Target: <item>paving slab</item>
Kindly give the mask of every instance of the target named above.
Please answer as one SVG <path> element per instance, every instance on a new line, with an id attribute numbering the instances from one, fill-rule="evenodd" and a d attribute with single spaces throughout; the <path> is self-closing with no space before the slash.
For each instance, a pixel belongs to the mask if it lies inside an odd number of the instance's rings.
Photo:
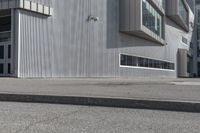
<path id="1" fill-rule="evenodd" d="M 4 78 L 0 78 L 0 100 L 5 101 L 35 102 L 57 103 L 70 104 L 94 105 L 101 106 L 131 107 L 136 108 L 167 109 L 171 110 L 188 111 L 193 111 L 200 112 L 200 79 L 184 79 L 152 78 L 81 78 L 39 79 L 26 79 Z"/>

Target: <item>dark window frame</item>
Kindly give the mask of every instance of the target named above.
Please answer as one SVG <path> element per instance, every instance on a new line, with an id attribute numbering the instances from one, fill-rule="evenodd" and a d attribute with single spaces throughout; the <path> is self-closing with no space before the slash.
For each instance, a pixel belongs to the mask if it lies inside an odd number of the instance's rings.
<path id="1" fill-rule="evenodd" d="M 134 67 L 150 68 L 165 70 L 175 70 L 175 63 L 165 61 L 161 60 L 154 59 L 148 58 L 137 56 L 128 55 L 124 54 L 120 54 L 120 64 L 121 66 Z M 133 58 L 138 62 L 132 62 L 134 61 Z M 129 59 L 127 62 L 128 57 Z"/>

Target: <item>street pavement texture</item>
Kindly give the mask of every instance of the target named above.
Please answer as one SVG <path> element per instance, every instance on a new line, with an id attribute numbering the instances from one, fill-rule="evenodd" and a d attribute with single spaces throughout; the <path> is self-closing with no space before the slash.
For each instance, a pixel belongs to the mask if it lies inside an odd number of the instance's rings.
<path id="1" fill-rule="evenodd" d="M 142 110 L 136 109 L 115 108 L 99 107 L 78 106 L 68 105 L 50 104 L 30 103 L 24 103 L 4 102 L 0 102 L 0 132 L 3 133 L 200 133 L 200 115 L 197 113 L 173 112 L 167 111 Z"/>
<path id="2" fill-rule="evenodd" d="M 191 101 L 200 102 L 200 79 L 180 79 L 154 78 L 96 78 L 77 78 L 43 79 L 24 79 L 4 78 L 0 78 L 0 94 L 14 94 L 41 95 L 64 96 L 71 96 L 90 97 L 111 98 L 115 98 L 146 99 L 165 100 L 180 101 Z"/>

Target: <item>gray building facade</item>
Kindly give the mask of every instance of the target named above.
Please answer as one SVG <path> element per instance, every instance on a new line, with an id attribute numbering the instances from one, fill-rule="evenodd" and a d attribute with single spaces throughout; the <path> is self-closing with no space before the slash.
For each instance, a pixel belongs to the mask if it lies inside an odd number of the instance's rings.
<path id="1" fill-rule="evenodd" d="M 194 15 L 186 0 L 94 0 L 2 0 L 0 3 L 0 61 L 0 76 L 10 76 L 26 78 L 27 77 L 148 77 L 188 77 L 193 71 L 189 66 L 192 55 L 190 51 L 190 44 L 192 40 L 193 31 Z"/>
<path id="2" fill-rule="evenodd" d="M 196 54 L 196 58 L 197 66 L 198 76 L 200 76 L 200 0 L 196 0 L 196 14 L 195 27 L 195 31 L 197 36 L 196 39 L 196 47 L 195 45 L 196 51 L 195 49 Z"/>

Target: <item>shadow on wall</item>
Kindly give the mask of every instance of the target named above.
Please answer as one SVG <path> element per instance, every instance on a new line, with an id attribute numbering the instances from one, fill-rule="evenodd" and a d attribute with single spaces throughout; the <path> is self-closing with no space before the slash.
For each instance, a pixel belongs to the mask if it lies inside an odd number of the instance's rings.
<path id="1" fill-rule="evenodd" d="M 119 31 L 119 0 L 107 0 L 107 35 L 107 48 L 115 48 L 132 47 L 141 47 L 148 46 L 157 47 L 161 47 L 163 46 L 158 43 L 147 40 L 134 36 L 123 33 Z"/>
<path id="2" fill-rule="evenodd" d="M 41 14 L 34 12 L 27 11 L 25 10 L 21 10 L 21 13 L 25 14 L 24 15 L 38 18 L 43 19 L 47 19 L 49 16 Z"/>
<path id="3" fill-rule="evenodd" d="M 181 31 L 186 32 L 182 29 L 184 28 L 182 28 L 169 18 L 165 18 L 165 21 L 166 25 L 167 25 L 174 28 L 175 29 L 177 29 Z"/>

